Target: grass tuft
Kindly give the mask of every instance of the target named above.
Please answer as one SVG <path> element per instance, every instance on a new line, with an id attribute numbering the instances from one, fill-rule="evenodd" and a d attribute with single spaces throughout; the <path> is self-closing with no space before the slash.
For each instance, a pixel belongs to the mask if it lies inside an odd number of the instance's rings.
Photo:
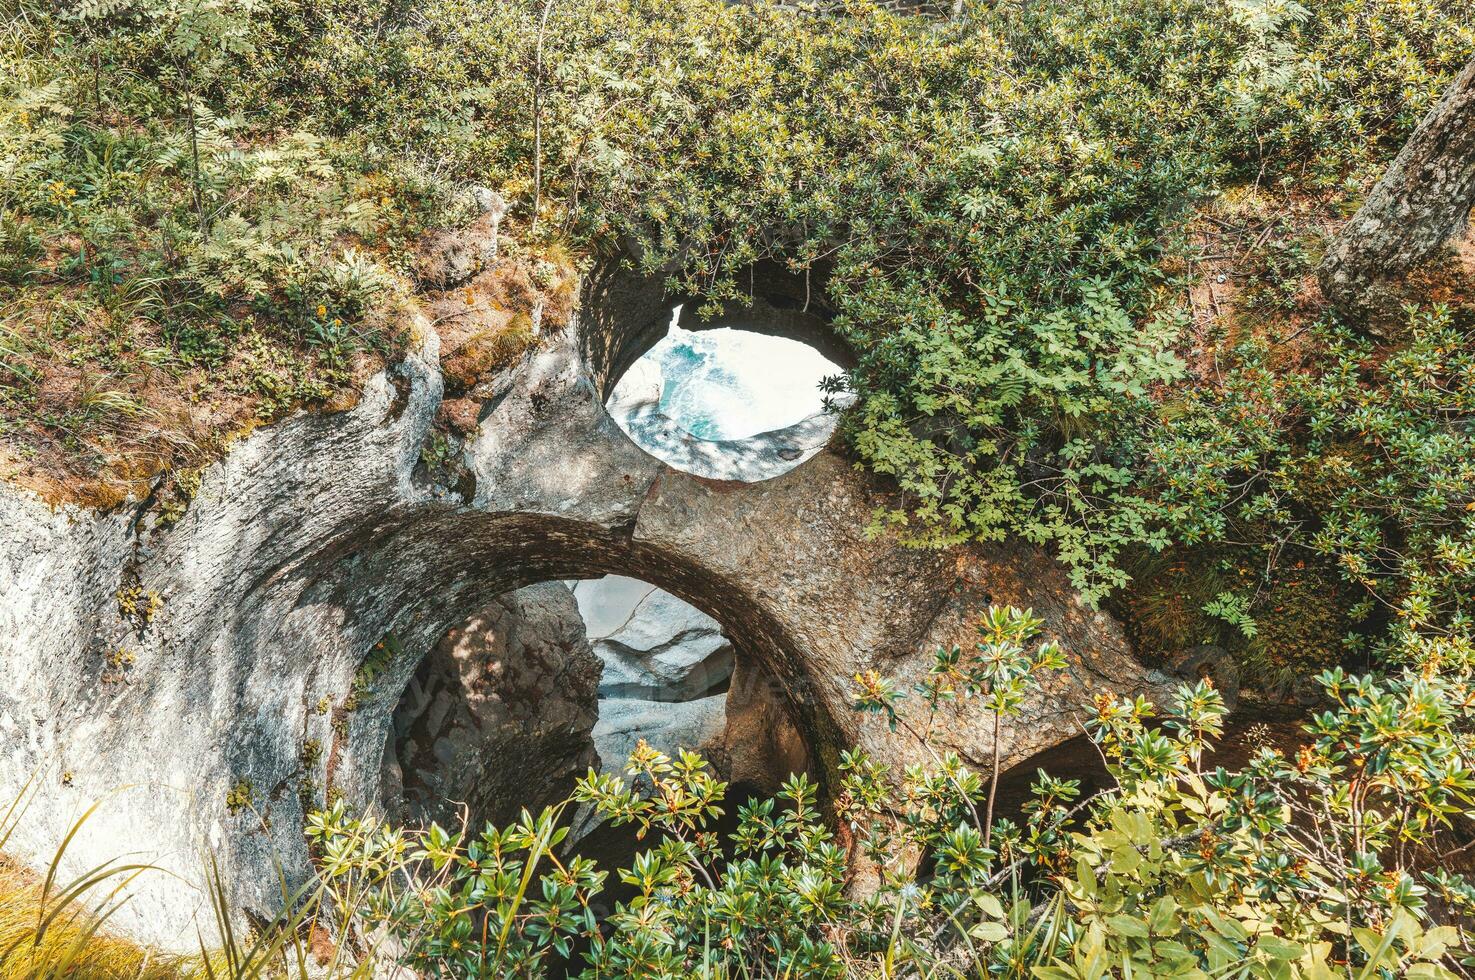
<path id="1" fill-rule="evenodd" d="M 0 856 L 0 976 L 36 980 L 65 977 L 71 980 L 176 980 L 191 974 L 187 958 L 166 955 L 99 931 L 107 915 L 90 912 L 78 904 L 66 901 L 69 889 L 48 894 L 43 881 L 33 873 Z"/>

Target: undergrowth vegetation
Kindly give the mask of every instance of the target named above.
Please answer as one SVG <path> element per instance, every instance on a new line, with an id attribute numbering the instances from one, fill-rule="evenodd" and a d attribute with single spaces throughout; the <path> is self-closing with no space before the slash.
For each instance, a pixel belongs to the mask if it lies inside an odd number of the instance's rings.
<path id="1" fill-rule="evenodd" d="M 0 864 L 0 950 L 6 951 L 0 958 L 10 976 L 27 978 L 86 977 L 101 980 L 175 980 L 180 974 L 178 958 L 152 952 L 128 941 L 99 934 L 91 928 L 94 918 L 64 905 L 65 898 L 59 900 L 61 914 L 41 935 L 43 940 L 37 944 L 38 924 L 59 907 L 43 898 L 41 886 L 29 872 L 9 864 Z"/>
<path id="2" fill-rule="evenodd" d="M 94 487 L 93 501 L 107 505 L 173 465 L 198 462 L 220 447 L 210 443 L 304 402 L 326 402 L 366 367 L 363 360 L 389 351 L 395 329 L 383 312 L 398 285 L 385 261 L 367 247 L 386 238 L 393 222 L 391 200 L 334 158 L 334 149 L 307 131 L 260 133 L 247 120 L 199 96 L 254 49 L 246 6 L 88 4 L 67 12 L 22 9 L 6 23 L 0 58 L 0 227 L 9 246 L 0 288 L 0 325 L 5 341 L 2 398 L 13 474 L 29 470 L 84 479 L 110 468 L 114 481 Z"/>
<path id="3" fill-rule="evenodd" d="M 756 262 L 799 275 L 857 356 L 841 431 L 857 462 L 886 479 L 869 531 L 932 547 L 1015 536 L 1054 550 L 1088 600 L 1110 602 L 1148 659 L 1221 646 L 1255 684 L 1322 706 L 1295 758 L 1268 749 L 1237 773 L 1205 761 L 1225 707 L 1207 683 L 1159 709 L 1103 698 L 1091 726 L 1114 787 L 1086 801 L 1073 784 L 1044 777 L 1022 822 L 993 819 L 991 784 L 953 756 L 903 773 L 850 753 L 833 801 L 802 780 L 747 808 L 726 845 L 703 830 L 725 793 L 698 759 L 639 752 L 630 765 L 646 791 L 591 776 L 574 799 L 659 840 L 619 877 L 637 897 L 602 907 L 608 871 L 558 854 L 560 808 L 507 828 L 398 830 L 335 806 L 312 826 L 320 877 L 294 901 L 294 927 L 227 944 L 227 976 L 255 976 L 302 948 L 297 928 L 319 914 L 356 957 L 375 950 L 440 975 L 530 974 L 569 958 L 598 976 L 1260 976 L 1433 977 L 1465 972 L 1472 886 L 1449 866 L 1470 836 L 1470 670 L 1475 644 L 1475 290 L 1457 277 L 1410 296 L 1404 321 L 1370 337 L 1328 311 L 1311 276 L 1325 243 L 1475 47 L 1475 12 L 1466 0 L 969 0 L 950 16 L 901 15 L 861 0 L 814 8 L 707 0 L 389 0 L 0 0 L 0 432 L 6 477 L 99 506 L 177 486 L 243 432 L 297 409 L 351 406 L 359 382 L 414 343 L 418 257 L 436 233 L 480 220 L 477 191 L 503 200 L 529 298 L 550 269 L 617 252 L 713 307 L 741 298 Z M 919 701 L 974 697 L 1001 718 L 1055 656 L 1035 649 L 1028 616 L 992 614 L 976 652 L 943 652 L 919 692 L 862 677 L 858 707 L 927 733 Z M 471 332 L 446 364 L 457 397 L 538 342 L 532 302 L 498 304 L 506 329 Z M 53 896 L 11 876 L 4 890 L 42 908 L 35 931 L 70 949 L 89 927 L 43 929 Z M 43 954 L 0 915 L 0 957 Z M 875 866 L 875 890 L 852 889 L 858 852 Z"/>
<path id="4" fill-rule="evenodd" d="M 1377 0 L 1138 0 L 964 5 L 955 17 L 905 16 L 860 1 L 816 11 L 708 0 L 390 4 L 175 0 L 8 1 L 0 70 L 1 395 L 11 475 L 106 476 L 92 496 L 104 504 L 212 457 L 238 433 L 301 405 L 349 406 L 356 381 L 402 346 L 416 248 L 428 232 L 474 219 L 468 186 L 495 188 L 529 248 L 623 249 L 714 304 L 743 297 L 746 269 L 767 259 L 804 275 L 859 359 L 844 383 L 861 396 L 842 427 L 852 452 L 896 490 L 870 528 L 928 546 L 1017 535 L 1054 549 L 1088 599 L 1107 597 L 1174 544 L 1220 549 L 1203 568 L 1233 586 L 1196 581 L 1175 593 L 1190 632 L 1140 631 L 1164 656 L 1205 640 L 1239 648 L 1259 676 L 1283 676 L 1386 640 L 1389 627 L 1462 632 L 1471 536 L 1461 455 L 1470 436 L 1468 372 L 1421 375 L 1430 358 L 1469 357 L 1469 306 L 1411 313 L 1425 340 L 1380 349 L 1350 338 L 1307 292 L 1308 270 L 1333 229 L 1475 46 L 1468 4 Z M 1309 660 L 1282 663 L 1252 647 L 1261 623 L 1272 634 L 1289 590 L 1296 605 L 1337 607 Z M 1212 277 L 1234 294 L 1207 316 L 1184 296 Z M 1368 412 L 1410 423 L 1400 447 L 1365 434 Z M 1255 226 L 1223 203 L 1237 193 L 1277 217 Z M 1363 405 L 1368 385 L 1390 394 L 1409 384 L 1425 394 Z M 1162 605 L 1150 581 L 1121 608 Z M 1246 413 L 1274 420 L 1257 434 L 1238 431 Z"/>
<path id="5" fill-rule="evenodd" d="M 1475 702 L 1468 665 L 1429 660 L 1380 678 L 1328 671 L 1317 678 L 1329 707 L 1308 722 L 1290 753 L 1264 743 L 1238 772 L 1213 764 L 1227 708 L 1209 681 L 1183 685 L 1167 705 L 1100 695 L 1086 725 L 1110 777 L 1099 792 L 1040 772 L 1029 800 L 1012 815 L 994 814 L 994 784 L 949 751 L 897 772 L 860 749 L 843 754 L 827 801 L 807 777 L 793 777 L 776 797 L 738 805 L 738 827 L 724 840 L 708 828 L 733 800 L 696 754 L 669 758 L 641 743 L 627 762 L 629 780 L 589 772 L 569 799 L 507 827 L 401 829 L 335 804 L 309 820 L 315 875 L 283 900 L 285 917 L 246 933 L 233 933 L 222 887 L 212 889 L 222 947 L 146 972 L 95 972 L 43 972 L 39 976 L 209 976 L 259 978 L 313 971 L 324 977 L 388 976 L 396 966 L 430 977 L 798 978 L 991 977 L 1084 980 L 1106 977 L 1433 978 L 1466 976 L 1475 961 L 1468 925 L 1475 889 L 1458 867 L 1475 798 L 1475 778 L 1466 765 Z M 966 650 L 939 650 L 920 684 L 906 691 L 881 674 L 857 677 L 855 709 L 906 727 L 930 746 L 942 701 L 1017 702 L 1064 664 L 1060 650 L 1036 639 L 1041 623 L 1027 611 L 994 608 L 979 622 L 977 644 Z M 0 891 L 0 922 L 38 921 L 47 956 L 92 920 L 63 904 L 137 871 L 106 866 L 54 887 L 54 904 Z M 563 846 L 574 807 L 587 806 L 646 845 L 625 867 L 605 868 Z M 0 951 L 0 965 L 23 963 L 43 945 L 25 934 Z"/>
<path id="6" fill-rule="evenodd" d="M 1316 679 L 1329 707 L 1306 725 L 1294 755 L 1264 744 L 1237 773 L 1212 764 L 1227 708 L 1209 681 L 1182 686 L 1167 706 L 1102 694 L 1086 726 L 1111 776 L 1107 789 L 1083 797 L 1081 784 L 1041 774 L 1015 820 L 994 815 L 994 785 L 949 751 L 899 773 L 860 750 L 843 753 L 828 820 L 813 784 L 797 776 L 775 798 L 739 806 L 739 827 L 725 843 L 704 829 L 725 804 L 725 789 L 690 752 L 671 759 L 642 744 L 627 762 L 631 782 L 590 772 L 568 801 L 507 828 L 407 831 L 349 815 L 341 805 L 312 818 L 324 887 L 336 908 L 352 908 L 358 935 L 393 935 L 398 961 L 435 976 L 540 976 L 559 963 L 580 977 L 1031 977 L 1040 980 L 1095 980 L 1102 977 L 1444 977 L 1461 975 L 1475 960 L 1464 925 L 1475 891 L 1451 866 L 1463 835 L 1450 832 L 1475 806 L 1475 779 L 1466 766 L 1472 704 L 1468 667 L 1433 658 L 1383 678 L 1328 671 Z M 1041 623 L 1026 610 L 992 608 L 981 618 L 974 648 L 939 650 L 922 681 L 907 691 L 879 673 L 857 677 L 855 709 L 901 724 L 929 745 L 941 702 L 980 701 L 1002 716 L 1065 663 L 1059 649 L 1036 640 Z M 630 896 L 605 900 L 610 873 L 584 858 L 560 853 L 564 811 L 577 802 L 651 843 L 617 874 Z"/>
<path id="7" fill-rule="evenodd" d="M 1040 775 L 1021 823 L 981 816 L 988 789 L 955 755 L 896 774 L 859 751 L 845 755 L 836 819 L 880 871 L 877 889 L 853 890 L 855 852 L 840 847 L 808 781 L 796 777 L 775 799 L 747 802 L 727 847 L 702 829 L 723 803 L 723 790 L 695 755 L 674 760 L 641 746 L 627 770 L 651 795 L 637 797 L 622 780 L 589 774 L 573 798 L 657 841 L 617 874 L 635 897 L 604 905 L 607 872 L 578 857 L 559 859 L 561 807 L 480 833 L 407 832 L 348 817 L 340 807 L 316 817 L 310 832 L 323 846 L 328 884 L 354 896 L 363 924 L 401 937 L 400 961 L 437 976 L 535 975 L 578 952 L 583 977 L 1035 977 L 1044 980 L 1092 980 L 1105 976 L 1250 977 L 1453 976 L 1468 962 L 1468 939 L 1458 917 L 1471 898 L 1466 877 L 1438 869 L 1443 827 L 1470 806 L 1473 784 L 1448 736 L 1452 725 L 1468 721 L 1467 688 L 1412 677 L 1378 680 L 1332 672 L 1318 680 L 1337 706 L 1308 725 L 1305 746 L 1294 759 L 1264 748 L 1241 773 L 1208 765 L 1225 707 L 1209 683 L 1183 688 L 1167 709 L 1103 696 L 1089 725 L 1114 779 L 1112 788 L 1082 801 L 1078 783 Z M 1029 634 L 1018 617 L 971 652 L 989 678 L 1004 649 Z M 966 697 L 963 673 L 942 660 L 929 679 L 949 678 Z"/>
<path id="8" fill-rule="evenodd" d="M 0 856 L 0 975 L 31 980 L 57 980 L 67 977 L 95 980 L 177 980 L 185 971 L 186 959 L 148 949 L 102 931 L 111 910 L 116 910 L 120 891 L 145 868 L 118 862 L 74 876 L 59 872 L 67 848 L 65 842 L 59 845 L 53 863 L 40 874 Z M 0 852 L 4 849 L 25 816 L 29 786 L 0 810 Z"/>

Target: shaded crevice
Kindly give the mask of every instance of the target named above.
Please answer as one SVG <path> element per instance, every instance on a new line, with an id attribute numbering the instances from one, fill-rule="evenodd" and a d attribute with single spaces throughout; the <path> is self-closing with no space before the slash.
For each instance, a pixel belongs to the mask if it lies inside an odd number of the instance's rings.
<path id="1" fill-rule="evenodd" d="M 386 812 L 396 819 L 423 824 L 433 820 L 451 826 L 464 815 L 473 829 L 489 821 L 505 826 L 525 807 L 535 812 L 568 796 L 577 777 L 596 761 L 591 733 L 595 720 L 599 662 L 590 649 L 572 597 L 562 585 L 551 583 L 527 587 L 503 596 L 437 642 L 404 685 L 392 714 L 379 779 L 379 797 Z"/>

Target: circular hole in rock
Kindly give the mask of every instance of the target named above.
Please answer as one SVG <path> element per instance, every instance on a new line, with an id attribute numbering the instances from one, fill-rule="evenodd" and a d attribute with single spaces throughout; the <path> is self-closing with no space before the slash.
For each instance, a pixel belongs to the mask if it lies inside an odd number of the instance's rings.
<path id="1" fill-rule="evenodd" d="M 681 307 L 676 308 L 666 335 L 631 365 L 616 385 L 605 405 L 613 418 L 640 448 L 675 468 L 704 477 L 752 482 L 772 478 L 797 466 L 824 447 L 835 427 L 837 410 L 850 402 L 848 394 L 837 392 L 845 369 L 802 341 L 731 327 L 691 331 L 680 326 Z"/>
<path id="2" fill-rule="evenodd" d="M 611 575 L 596 579 L 546 582 L 507 593 L 442 637 L 414 670 L 393 712 L 383 754 L 379 796 L 386 815 L 395 822 L 457 826 L 463 818 L 477 830 L 487 821 L 505 827 L 525 808 L 534 811 L 565 799 L 590 767 L 625 777 L 624 762 L 642 739 L 673 758 L 682 748 L 702 753 L 717 776 L 732 783 L 730 813 L 751 794 L 774 792 L 791 773 L 811 770 L 807 747 L 778 686 L 757 664 L 734 646 L 718 622 L 676 596 L 637 579 Z M 603 828 L 590 814 L 569 810 L 565 814 L 574 848 L 608 866 L 627 857 L 629 828 Z"/>

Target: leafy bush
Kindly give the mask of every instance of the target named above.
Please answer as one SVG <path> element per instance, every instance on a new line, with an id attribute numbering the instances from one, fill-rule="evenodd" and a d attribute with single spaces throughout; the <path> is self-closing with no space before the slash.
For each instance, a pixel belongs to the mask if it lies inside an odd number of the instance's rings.
<path id="1" fill-rule="evenodd" d="M 1382 676 L 1327 671 L 1318 678 L 1327 706 L 1304 727 L 1304 744 L 1288 753 L 1262 745 L 1237 772 L 1212 763 L 1226 708 L 1208 681 L 1182 686 L 1167 707 L 1101 694 L 1086 726 L 1110 773 L 1107 787 L 1082 798 L 1080 784 L 1040 774 L 1018 821 L 980 814 L 991 782 L 950 753 L 895 773 L 863 752 L 846 753 L 833 797 L 797 776 L 773 799 L 748 801 L 726 841 L 707 828 L 726 804 L 726 789 L 692 753 L 673 760 L 641 744 L 626 767 L 634 782 L 589 773 L 569 800 L 506 828 L 410 830 L 349 813 L 341 801 L 309 819 L 317 878 L 282 900 L 289 913 L 247 936 L 235 933 L 219 878 L 209 888 L 225 946 L 186 959 L 166 958 L 96 934 L 115 901 L 97 918 L 72 904 L 142 867 L 105 865 L 69 882 L 52 871 L 42 883 L 17 882 L 0 865 L 0 965 L 54 975 L 216 976 L 250 980 L 310 969 L 326 977 L 364 977 L 398 963 L 437 977 L 545 976 L 558 969 L 586 977 L 1030 977 L 1042 980 L 1097 980 L 1105 976 L 1455 978 L 1475 963 L 1467 922 L 1475 909 L 1475 884 L 1460 868 L 1475 810 L 1475 779 L 1465 762 L 1473 736 L 1470 664 L 1412 653 L 1408 669 Z M 1059 657 L 1049 645 L 1025 652 L 1036 626 L 1028 611 L 991 609 L 980 623 L 980 642 L 970 651 L 938 650 L 924 679 L 909 692 L 876 675 L 858 678 L 856 709 L 881 713 L 912 733 L 926 757 L 935 708 L 943 699 L 1007 705 Z M 611 898 L 611 871 L 560 847 L 575 805 L 586 805 L 649 844 L 616 874 L 627 896 Z M 0 821 L 1 844 L 24 812 L 24 797 Z"/>
<path id="2" fill-rule="evenodd" d="M 771 258 L 808 277 L 859 358 L 846 382 L 862 396 L 843 427 L 857 456 L 898 490 L 871 526 L 926 546 L 1017 535 L 1054 548 L 1089 599 L 1124 584 L 1131 555 L 1184 539 L 1150 456 L 1166 438 L 1161 404 L 1184 387 L 1214 388 L 1192 371 L 1179 298 L 1183 224 L 1197 205 L 1240 182 L 1341 209 L 1393 150 L 1475 44 L 1459 5 L 1401 0 L 1154 0 L 965 4 L 960 17 L 929 20 L 858 2 L 832 14 L 706 0 L 554 3 L 544 29 L 541 4 L 433 0 L 409 12 L 391 3 L 92 1 L 50 10 L 28 4 L 5 38 L 0 201 L 10 231 L 72 254 L 56 264 L 17 257 L 27 287 L 6 327 L 31 337 L 46 333 L 124 378 L 145 369 L 109 351 L 156 347 L 149 363 L 206 369 L 211 390 L 247 337 L 265 338 L 304 369 L 226 382 L 234 391 L 277 390 L 266 414 L 349 383 L 357 354 L 393 349 L 376 315 L 419 232 L 468 217 L 456 191 L 472 181 L 499 187 L 517 220 L 594 250 L 631 242 L 642 263 L 713 302 L 741 297 L 750 264 Z M 1265 248 L 1282 286 L 1294 283 L 1315 252 L 1290 228 Z M 115 335 L 97 345 L 78 308 L 55 312 L 85 282 Z M 159 303 L 118 307 L 125 283 L 151 282 Z M 1295 290 L 1265 295 L 1270 320 L 1287 315 Z M 38 410 L 35 386 L 7 390 L 10 405 Z"/>
<path id="3" fill-rule="evenodd" d="M 1290 194 L 1345 192 L 1375 171 L 1470 52 L 1471 25 L 1448 5 L 1357 0 L 1336 4 L 1139 0 L 1129 3 L 974 4 L 959 21 L 922 22 L 861 4 L 829 19 L 759 5 L 657 4 L 556 5 L 545 40 L 548 79 L 529 79 L 537 9 L 506 4 L 495 12 L 456 3 L 428 8 L 427 21 L 469 52 L 439 76 L 421 63 L 375 80 L 405 99 L 423 98 L 436 85 L 477 92 L 454 125 L 486 120 L 503 135 L 468 144 L 501 155 L 508 173 L 527 175 L 528 148 L 502 127 L 508 101 L 527 100 L 541 80 L 549 93 L 542 130 L 549 199 L 583 235 L 632 239 L 649 270 L 674 268 L 678 285 L 714 300 L 742 297 L 749 263 L 771 257 L 815 278 L 860 361 L 848 380 L 862 397 L 844 428 L 863 463 L 894 480 L 898 501 L 877 511 L 873 531 L 898 530 L 919 545 L 1018 535 L 1054 547 L 1089 598 L 1123 583 L 1126 551 L 1163 548 L 1174 534 L 1143 442 L 1163 439 L 1158 403 L 1189 377 L 1172 265 L 1181 225 L 1196 203 L 1239 181 L 1277 185 Z M 1277 262 L 1284 283 L 1306 268 L 1306 253 L 1289 244 Z M 660 40 L 674 35 L 699 40 L 675 50 Z"/>
<path id="4" fill-rule="evenodd" d="M 1302 364 L 1287 364 L 1272 344 L 1254 339 L 1239 348 L 1221 387 L 1193 392 L 1172 408 L 1172 420 L 1147 445 L 1175 537 L 1188 542 L 1262 540 L 1272 563 L 1295 564 L 1324 561 L 1355 595 L 1347 610 L 1352 619 L 1393 623 L 1378 649 L 1394 653 L 1421 645 L 1420 635 L 1449 648 L 1443 656 L 1461 664 L 1469 658 L 1472 586 L 1475 582 L 1475 389 L 1475 338 L 1469 326 L 1456 326 L 1447 310 L 1412 311 L 1409 341 L 1398 349 L 1378 357 L 1369 343 L 1325 323 L 1318 328 L 1314 347 Z"/>
<path id="5" fill-rule="evenodd" d="M 637 241 L 649 269 L 677 266 L 680 285 L 715 298 L 742 296 L 746 264 L 767 256 L 825 274 L 825 296 L 860 360 L 850 379 L 863 398 L 845 428 L 866 465 L 893 478 L 902 499 L 878 512 L 875 529 L 900 528 L 925 545 L 1017 534 L 1055 547 L 1089 597 L 1123 582 L 1119 559 L 1127 547 L 1162 548 L 1169 533 L 1142 467 L 1141 434 L 1155 427 L 1155 397 L 1186 373 L 1175 353 L 1183 325 L 1164 260 L 1190 207 L 1235 181 L 1273 179 L 1302 192 L 1361 175 L 1399 140 L 1469 52 L 1471 27 L 1446 5 L 1361 2 L 1304 9 L 1292 3 L 1141 2 L 975 5 L 957 22 L 923 24 L 860 5 L 838 19 L 810 19 L 763 8 L 670 4 L 658 29 L 704 39 L 687 54 L 648 45 L 610 53 L 591 77 L 579 74 L 585 52 L 607 37 L 640 38 L 645 10 L 616 5 L 596 19 L 566 6 L 551 37 L 562 95 L 550 104 L 550 159 L 573 157 L 574 186 L 563 188 L 589 229 L 615 228 Z M 762 83 L 735 92 L 728 80 L 748 76 L 762 64 Z M 631 120 L 619 108 L 636 95 L 644 110 Z M 591 137 L 586 119 L 608 119 Z"/>
<path id="6" fill-rule="evenodd" d="M 33 457 L 42 472 L 108 481 L 115 461 L 120 492 L 174 464 L 204 462 L 231 429 L 337 393 L 396 345 L 393 308 L 404 288 L 396 273 L 408 259 L 381 254 L 389 233 L 407 233 L 386 215 L 395 210 L 390 188 L 364 179 L 359 163 L 306 129 L 272 130 L 248 114 L 218 111 L 242 79 L 241 65 L 260 53 L 256 3 L 137 2 L 10 6 L 0 40 L 0 321 L 15 343 L 7 345 L 0 386 L 17 455 Z M 118 397 L 83 405 L 87 385 L 99 385 Z"/>
<path id="7" fill-rule="evenodd" d="M 674 760 L 641 745 L 626 770 L 650 791 L 639 795 L 620 779 L 589 773 L 569 801 L 506 829 L 405 831 L 350 816 L 340 804 L 310 822 L 326 891 L 362 936 L 391 936 L 392 957 L 434 976 L 542 976 L 554 961 L 583 960 L 581 976 L 1030 976 L 1058 980 L 1116 975 L 1307 977 L 1448 976 L 1473 952 L 1456 918 L 1475 896 L 1465 878 L 1441 866 L 1461 838 L 1450 829 L 1475 806 L 1475 781 L 1463 762 L 1472 711 L 1467 672 L 1440 673 L 1424 668 L 1384 678 L 1329 671 L 1318 679 L 1331 706 L 1306 726 L 1306 743 L 1292 758 L 1265 747 L 1238 773 L 1207 762 L 1222 728 L 1224 702 L 1207 681 L 1181 688 L 1168 710 L 1103 694 L 1088 727 L 1108 764 L 1112 787 L 1079 801 L 1079 784 L 1041 774 L 1021 824 L 979 816 L 986 784 L 953 755 L 894 774 L 860 751 L 845 755 L 832 825 L 807 779 L 794 778 L 775 799 L 748 802 L 725 846 L 703 829 L 723 804 L 724 789 L 689 752 Z M 1001 663 L 1047 663 L 1054 655 L 1024 656 L 1020 644 L 1032 630 L 1027 612 L 990 610 L 978 649 L 966 656 L 943 650 L 915 695 L 928 705 L 938 697 L 1007 698 Z M 560 855 L 561 817 L 577 801 L 655 841 L 617 874 L 633 896 L 605 907 L 607 873 L 583 857 Z M 857 705 L 914 725 L 905 693 L 863 677 Z M 862 853 L 878 871 L 873 888 L 857 887 L 854 862 Z"/>

